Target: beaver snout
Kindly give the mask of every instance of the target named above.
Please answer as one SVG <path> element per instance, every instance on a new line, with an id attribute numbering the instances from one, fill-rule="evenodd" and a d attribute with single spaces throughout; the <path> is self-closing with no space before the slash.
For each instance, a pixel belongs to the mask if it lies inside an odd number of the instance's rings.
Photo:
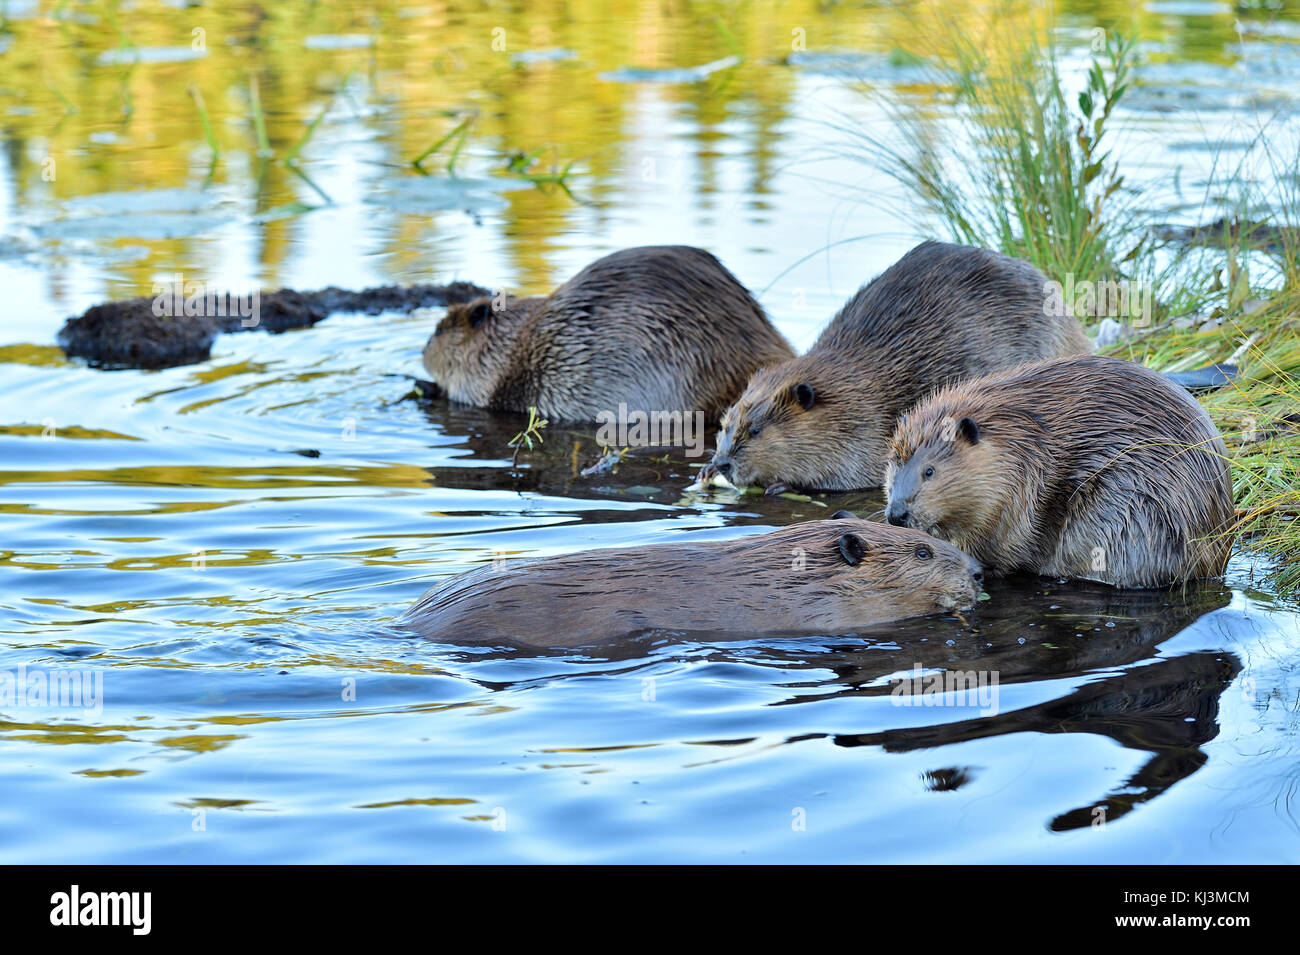
<path id="1" fill-rule="evenodd" d="M 893 503 L 889 503 L 885 513 L 886 519 L 890 525 L 903 527 L 907 526 L 910 518 L 910 513 L 906 506 Z"/>
<path id="2" fill-rule="evenodd" d="M 984 589 L 985 576 L 982 568 L 977 561 L 968 558 L 969 587 L 966 593 L 957 601 L 954 609 L 961 611 L 971 611 L 977 607 L 980 596 Z"/>
<path id="3" fill-rule="evenodd" d="M 733 469 L 730 462 L 724 460 L 720 466 L 716 458 L 700 468 L 695 484 L 691 485 L 691 489 L 698 489 L 716 485 L 735 489 L 736 486 L 733 479 Z"/>

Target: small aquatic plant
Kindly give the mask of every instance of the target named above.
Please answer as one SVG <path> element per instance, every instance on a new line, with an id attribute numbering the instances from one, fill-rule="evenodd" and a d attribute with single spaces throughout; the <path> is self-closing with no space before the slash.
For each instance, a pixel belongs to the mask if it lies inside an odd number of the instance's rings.
<path id="1" fill-rule="evenodd" d="M 553 154 L 557 153 L 555 145 L 537 147 L 530 151 L 512 149 L 503 155 L 502 167 L 508 175 L 528 181 L 536 186 L 555 185 L 569 194 L 568 180 L 578 159 L 571 159 L 561 167 L 557 156 L 546 170 L 535 168 L 540 157 L 549 149 Z M 450 144 L 451 148 L 445 164 L 445 170 L 448 176 L 455 176 L 457 163 L 467 143 L 471 130 L 480 115 L 475 111 L 461 119 L 454 127 L 417 156 L 411 160 L 412 167 L 423 176 L 431 175 L 426 167 L 427 161 Z"/>
<path id="2" fill-rule="evenodd" d="M 514 454 L 512 460 L 512 468 L 517 468 L 519 454 L 525 446 L 531 451 L 534 447 L 534 441 L 538 444 L 543 442 L 542 432 L 550 422 L 540 417 L 537 407 L 529 406 L 529 419 L 526 427 L 508 442 L 507 446 L 514 448 Z"/>
<path id="3" fill-rule="evenodd" d="M 557 151 L 553 145 L 540 147 L 526 153 L 521 150 L 514 150 L 506 156 L 505 169 L 509 174 L 528 181 L 535 185 L 550 184 L 555 185 L 569 193 L 567 181 L 578 159 L 571 159 L 561 167 L 558 163 L 558 156 L 554 159 L 549 169 L 541 170 L 535 168 L 538 160 L 549 148 L 554 155 Z"/>
<path id="4" fill-rule="evenodd" d="M 190 83 L 189 92 L 194 101 L 211 155 L 209 175 L 221 156 L 221 147 L 216 135 L 201 91 L 196 84 Z"/>
<path id="5" fill-rule="evenodd" d="M 455 165 L 466 143 L 470 129 L 477 118 L 477 113 L 472 113 L 464 118 L 446 134 L 417 156 L 411 160 L 412 167 L 425 176 L 429 174 L 423 165 L 427 159 L 435 154 L 449 143 L 455 142 L 446 164 L 446 170 L 448 174 L 454 174 Z"/>

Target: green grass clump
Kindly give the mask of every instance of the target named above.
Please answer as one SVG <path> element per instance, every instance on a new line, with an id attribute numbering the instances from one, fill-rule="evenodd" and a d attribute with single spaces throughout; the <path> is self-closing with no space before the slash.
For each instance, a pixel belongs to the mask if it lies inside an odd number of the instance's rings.
<path id="1" fill-rule="evenodd" d="M 1246 307 L 1221 315 L 1219 328 L 1204 330 L 1160 328 L 1115 348 L 1111 353 L 1166 370 L 1192 369 L 1213 361 L 1233 360 L 1241 366 L 1241 377 L 1232 385 L 1202 396 L 1202 401 L 1223 434 L 1232 466 L 1238 523 L 1236 529 L 1243 544 L 1265 556 L 1271 566 L 1269 573 L 1280 595 L 1300 596 L 1300 276 L 1295 267 L 1300 260 L 1293 250 L 1282 253 L 1289 257 L 1289 273 L 1281 287 L 1263 293 L 1267 298 L 1247 300 Z"/>
<path id="2" fill-rule="evenodd" d="M 1079 283 L 1114 276 L 1120 263 L 1135 260 L 1146 238 L 1121 208 L 1126 197 L 1119 193 L 1124 183 L 1107 146 L 1107 121 L 1130 83 L 1134 52 L 1133 38 L 1109 36 L 1104 53 L 1089 69 L 1087 87 L 1072 104 L 1063 91 L 1058 63 L 1050 51 L 1011 38 L 1001 51 L 954 32 L 950 65 L 938 78 L 949 83 L 971 135 L 969 142 L 940 145 L 907 120 L 919 148 L 908 155 L 894 157 L 893 170 L 949 228 L 955 241 L 995 248 L 1036 263 L 1050 277 L 1073 274 Z M 961 150 L 974 150 L 977 161 L 962 160 Z"/>

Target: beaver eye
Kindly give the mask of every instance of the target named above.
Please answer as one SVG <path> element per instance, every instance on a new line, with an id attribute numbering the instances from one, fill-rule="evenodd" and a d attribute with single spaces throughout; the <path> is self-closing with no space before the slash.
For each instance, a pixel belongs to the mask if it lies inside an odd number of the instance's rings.
<path id="1" fill-rule="evenodd" d="M 749 431 L 749 436 L 752 440 L 756 438 L 761 434 L 762 430 L 761 426 L 752 426 Z"/>
<path id="2" fill-rule="evenodd" d="M 934 472 L 934 468 L 932 466 L 926 468 L 924 472 L 924 478 L 928 479 L 933 476 Z"/>
<path id="3" fill-rule="evenodd" d="M 929 560 L 933 555 L 929 548 L 922 546 L 916 550 L 916 557 L 921 560 Z"/>

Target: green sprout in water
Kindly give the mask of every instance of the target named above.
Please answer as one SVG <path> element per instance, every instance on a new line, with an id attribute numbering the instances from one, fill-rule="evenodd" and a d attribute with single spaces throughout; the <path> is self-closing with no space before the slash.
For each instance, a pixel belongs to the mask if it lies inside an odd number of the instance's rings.
<path id="1" fill-rule="evenodd" d="M 527 152 L 521 149 L 513 149 L 504 155 L 503 169 L 507 174 L 527 181 L 538 186 L 546 184 L 555 185 L 569 193 L 567 181 L 578 159 L 572 159 L 562 166 L 558 166 L 558 157 L 544 170 L 535 168 L 541 156 L 549 149 L 552 153 L 556 152 L 554 145 L 539 147 Z M 423 176 L 431 175 L 426 166 L 427 161 L 446 147 L 451 146 L 444 168 L 448 176 L 456 176 L 456 165 L 468 141 L 470 132 L 479 118 L 476 111 L 465 116 L 445 134 L 417 156 L 411 160 L 412 167 Z"/>
<path id="2" fill-rule="evenodd" d="M 558 167 L 558 156 L 554 159 L 549 169 L 545 170 L 535 169 L 538 159 L 548 149 L 555 153 L 554 145 L 540 147 L 526 153 L 522 150 L 514 150 L 506 155 L 505 170 L 510 174 L 539 186 L 545 184 L 555 185 L 571 195 L 567 182 L 573 167 L 578 160 L 572 158 L 562 167 Z"/>
<path id="3" fill-rule="evenodd" d="M 335 92 L 308 125 L 295 144 L 281 157 L 276 157 L 268 135 L 265 114 L 262 105 L 258 80 L 256 76 L 249 76 L 249 103 L 257 145 L 256 155 L 259 159 L 259 180 L 265 172 L 269 162 L 273 162 L 295 175 L 320 196 L 325 203 L 332 203 L 332 198 L 303 170 L 298 155 L 309 142 L 332 107 L 336 93 L 345 89 L 350 77 L 350 72 L 340 82 Z M 220 149 L 200 91 L 195 86 L 191 86 L 191 94 L 195 101 L 212 156 L 213 168 L 220 155 Z"/>
<path id="4" fill-rule="evenodd" d="M 217 138 L 200 89 L 196 84 L 190 83 L 189 92 L 194 101 L 210 152 L 209 179 L 221 155 L 221 147 Z"/>
<path id="5" fill-rule="evenodd" d="M 520 451 L 526 446 L 531 451 L 534 447 L 534 440 L 538 444 L 543 442 L 542 431 L 550 422 L 540 417 L 538 410 L 535 406 L 529 406 L 529 422 L 524 430 L 515 435 L 507 444 L 514 449 L 514 455 L 512 459 L 512 468 L 517 468 Z"/>
<path id="6" fill-rule="evenodd" d="M 249 81 L 249 97 L 255 133 L 258 145 L 257 155 L 262 158 L 267 158 L 273 155 L 273 151 L 270 145 L 260 98 L 260 91 L 257 76 L 250 76 Z"/>
<path id="7" fill-rule="evenodd" d="M 446 165 L 446 170 L 449 175 L 454 174 L 454 168 L 457 160 L 467 141 L 470 128 L 477 118 L 477 112 L 464 118 L 446 134 L 418 156 L 411 161 L 413 167 L 423 175 L 429 175 L 422 165 L 426 160 L 450 142 L 455 142 Z"/>

